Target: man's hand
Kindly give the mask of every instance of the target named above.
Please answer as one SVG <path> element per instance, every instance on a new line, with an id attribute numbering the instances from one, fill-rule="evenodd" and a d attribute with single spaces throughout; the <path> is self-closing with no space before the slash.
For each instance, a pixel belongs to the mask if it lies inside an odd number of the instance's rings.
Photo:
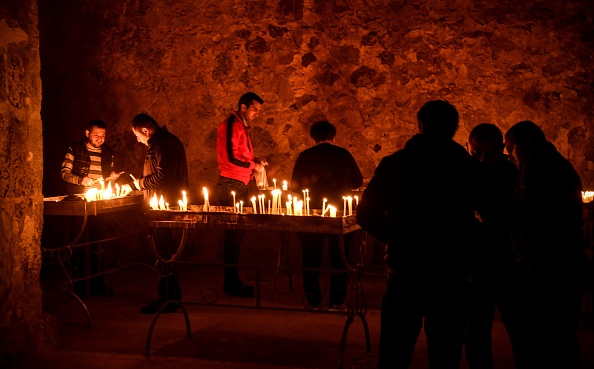
<path id="1" fill-rule="evenodd" d="M 117 179 L 125 172 L 123 171 L 119 173 L 111 172 L 109 177 L 105 180 L 106 182 L 118 180 Z"/>
<path id="2" fill-rule="evenodd" d="M 256 163 L 255 166 L 254 170 L 258 173 L 262 173 L 264 170 L 264 168 L 265 164 Z M 267 166 L 267 163 L 266 164 Z"/>
<path id="3" fill-rule="evenodd" d="M 86 187 L 94 185 L 94 180 L 88 177 L 83 177 L 80 183 L 80 184 Z"/>
<path id="4" fill-rule="evenodd" d="M 122 196 L 124 196 L 133 191 L 133 190 L 129 184 L 124 184 L 121 189 L 121 193 L 125 195 Z"/>

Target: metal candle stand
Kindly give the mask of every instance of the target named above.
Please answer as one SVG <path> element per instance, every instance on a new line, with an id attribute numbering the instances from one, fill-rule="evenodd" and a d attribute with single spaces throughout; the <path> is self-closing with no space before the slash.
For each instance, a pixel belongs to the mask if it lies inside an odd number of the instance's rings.
<path id="1" fill-rule="evenodd" d="M 141 194 L 136 193 L 126 197 L 88 202 L 74 196 L 61 196 L 44 198 L 44 216 L 60 216 L 81 217 L 80 228 L 75 236 L 68 245 L 56 247 L 42 247 L 42 252 L 50 257 L 50 264 L 54 259 L 55 255 L 61 268 L 67 278 L 67 282 L 56 285 L 44 286 L 44 288 L 52 288 L 67 293 L 80 304 L 84 311 L 89 328 L 91 324 L 90 314 L 86 305 L 78 295 L 73 291 L 75 282 L 89 279 L 97 276 L 116 272 L 124 268 L 136 265 L 146 266 L 156 272 L 153 267 L 142 263 L 131 263 L 112 269 L 94 274 L 89 274 L 82 276 L 74 276 L 68 265 L 74 249 L 85 248 L 85 269 L 88 273 L 90 262 L 89 248 L 91 244 L 99 244 L 124 238 L 138 233 L 130 233 L 102 239 L 79 243 L 88 230 L 89 217 L 104 214 L 136 209 L 140 210 L 143 206 L 144 200 Z M 70 288 L 64 287 L 63 284 L 68 284 Z M 103 252 L 99 248 L 98 253 Z"/>
<path id="2" fill-rule="evenodd" d="M 319 216 L 320 210 L 314 211 L 314 216 L 294 216 L 263 214 L 253 214 L 250 208 L 244 208 L 245 213 L 234 213 L 232 207 L 217 207 L 211 206 L 208 212 L 202 211 L 202 206 L 190 205 L 189 211 L 163 210 L 146 210 L 145 215 L 149 225 L 149 237 L 152 248 L 159 262 L 164 264 L 185 263 L 178 259 L 184 250 L 188 229 L 201 230 L 215 229 L 224 230 L 234 229 L 238 230 L 268 232 L 295 233 L 303 232 L 310 233 L 339 234 L 340 249 L 343 262 L 347 269 L 350 287 L 347 298 L 348 306 L 346 313 L 346 320 L 341 336 L 339 368 L 343 366 L 344 353 L 348 331 L 355 318 L 359 317 L 363 325 L 365 335 L 367 352 L 371 351 L 368 325 L 365 317 L 367 309 L 364 293 L 362 286 L 363 262 L 362 258 L 365 252 L 365 239 L 362 245 L 360 258 L 356 265 L 349 265 L 344 246 L 344 235 L 361 229 L 356 222 L 354 215 L 334 218 Z M 175 228 L 183 230 L 177 248 L 170 258 L 165 258 L 159 254 L 154 235 L 158 228 Z M 158 311 L 149 328 L 145 349 L 145 356 L 149 356 L 152 336 L 156 323 L 160 315 L 170 303 L 179 303 L 185 318 L 187 337 L 191 337 L 189 317 L 182 301 L 167 301 Z M 234 307 L 246 307 L 277 310 L 302 311 L 311 312 L 311 310 L 279 307 L 262 307 L 261 302 L 261 283 L 263 279 L 260 272 L 262 266 L 257 266 L 256 271 L 256 306 L 250 306 L 230 305 Z M 274 291 L 274 283 L 282 266 L 280 251 L 279 253 L 271 295 Z M 280 247 L 288 247 L 288 236 L 285 244 Z M 206 301 L 208 305 L 212 305 L 216 301 Z M 289 274 L 290 286 L 292 281 Z"/>

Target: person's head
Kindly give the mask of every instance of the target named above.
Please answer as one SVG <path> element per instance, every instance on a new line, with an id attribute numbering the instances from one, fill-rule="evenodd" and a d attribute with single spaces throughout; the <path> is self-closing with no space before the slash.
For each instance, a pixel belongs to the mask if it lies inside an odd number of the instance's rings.
<path id="1" fill-rule="evenodd" d="M 502 154 L 504 148 L 503 135 L 500 129 L 493 124 L 487 123 L 482 123 L 473 128 L 470 132 L 468 140 L 469 147 L 468 148 L 471 155 L 482 161 L 486 158 Z"/>
<path id="2" fill-rule="evenodd" d="M 310 129 L 310 135 L 313 140 L 317 143 L 324 142 L 332 142 L 336 134 L 336 127 L 327 121 L 319 121 L 314 123 Z"/>
<path id="3" fill-rule="evenodd" d="M 418 112 L 417 115 L 420 133 L 437 136 L 452 138 L 457 130 L 459 121 L 459 115 L 455 107 L 446 101 L 440 100 L 433 100 L 424 104 Z"/>
<path id="4" fill-rule="evenodd" d="M 250 122 L 257 118 L 262 104 L 264 103 L 263 99 L 253 92 L 247 92 L 240 97 L 238 104 L 238 112 L 246 122 Z"/>
<path id="5" fill-rule="evenodd" d="M 87 140 L 92 147 L 98 148 L 105 142 L 106 134 L 106 125 L 104 121 L 100 120 L 91 120 L 88 124 L 85 133 Z"/>
<path id="6" fill-rule="evenodd" d="M 537 149 L 547 142 L 544 132 L 534 123 L 530 121 L 522 121 L 511 127 L 505 134 L 505 147 L 508 153 L 510 159 L 518 168 L 522 165 L 526 163 Z"/>
<path id="7" fill-rule="evenodd" d="M 148 146 L 148 141 L 154 134 L 159 128 L 159 126 L 155 120 L 149 115 L 144 113 L 140 113 L 135 116 L 132 121 L 132 130 L 136 137 L 138 142 Z"/>

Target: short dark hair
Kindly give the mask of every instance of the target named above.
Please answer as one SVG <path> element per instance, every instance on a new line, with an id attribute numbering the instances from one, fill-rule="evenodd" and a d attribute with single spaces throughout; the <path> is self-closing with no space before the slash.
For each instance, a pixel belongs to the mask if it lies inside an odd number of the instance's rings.
<path id="1" fill-rule="evenodd" d="M 334 125 L 333 125 L 327 121 L 318 121 L 313 124 L 310 129 L 310 135 L 316 143 L 324 141 L 331 140 L 335 137 L 336 133 L 336 129 Z"/>
<path id="2" fill-rule="evenodd" d="M 537 145 L 546 143 L 547 141 L 544 133 L 541 128 L 531 121 L 526 120 L 518 123 L 513 126 L 506 132 L 505 136 L 506 144 L 509 143 L 519 147 L 526 148 L 533 144 Z"/>
<path id="3" fill-rule="evenodd" d="M 473 141 L 478 144 L 482 144 L 503 145 L 503 135 L 500 129 L 496 125 L 489 123 L 481 123 L 473 128 L 470 132 L 468 140 L 472 143 Z"/>
<path id="4" fill-rule="evenodd" d="M 93 130 L 93 128 L 107 129 L 106 125 L 104 121 L 97 119 L 93 119 L 95 120 L 91 120 L 87 125 L 86 130 L 90 131 L 89 132 Z"/>
<path id="5" fill-rule="evenodd" d="M 241 108 L 241 104 L 246 105 L 246 108 L 249 108 L 252 104 L 253 106 L 253 101 L 255 101 L 261 104 L 265 103 L 264 102 L 262 98 L 255 93 L 253 92 L 247 92 L 240 97 L 238 104 L 238 110 L 242 109 Z"/>
<path id="6" fill-rule="evenodd" d="M 159 128 L 159 126 L 157 122 L 152 117 L 145 113 L 140 113 L 135 116 L 132 120 L 132 127 L 137 131 L 143 128 L 153 129 L 155 130 Z"/>
<path id="7" fill-rule="evenodd" d="M 459 119 L 459 115 L 455 107 L 448 102 L 443 100 L 433 100 L 424 104 L 418 112 L 417 118 L 420 123 L 421 132 L 425 134 L 429 134 L 442 136 L 453 137 L 458 127 Z"/>

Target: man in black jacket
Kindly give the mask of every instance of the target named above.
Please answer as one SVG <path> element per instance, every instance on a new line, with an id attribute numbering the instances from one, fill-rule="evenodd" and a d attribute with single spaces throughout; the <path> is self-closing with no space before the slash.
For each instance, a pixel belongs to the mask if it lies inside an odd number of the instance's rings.
<path id="1" fill-rule="evenodd" d="M 363 195 L 357 210 L 357 222 L 374 237 L 387 243 L 386 260 L 388 267 L 387 286 L 382 305 L 378 368 L 408 368 L 420 330 L 423 326 L 427 339 L 429 367 L 458 368 L 461 360 L 464 331 L 464 294 L 468 269 L 468 249 L 478 222 L 473 211 L 477 208 L 476 192 L 479 188 L 476 183 L 479 176 L 479 162 L 470 156 L 466 150 L 452 139 L 458 127 L 459 115 L 455 108 L 446 101 L 436 100 L 425 104 L 418 113 L 419 132 L 408 141 L 403 149 L 382 159 Z"/>
<path id="2" fill-rule="evenodd" d="M 548 367 L 580 368 L 580 347 L 576 334 L 580 315 L 585 284 L 587 259 L 584 249 L 582 187 L 581 179 L 572 165 L 546 138 L 544 132 L 532 121 L 522 121 L 510 128 L 505 135 L 505 143 L 508 153 L 520 172 L 513 203 L 509 210 L 512 227 L 512 241 L 521 280 L 516 283 L 519 291 L 515 307 L 521 339 L 519 347 L 513 349 L 518 369 Z"/>
<path id="3" fill-rule="evenodd" d="M 294 166 L 291 181 L 291 191 L 298 193 L 308 189 L 310 196 L 310 204 L 322 205 L 325 197 L 329 203 L 338 208 L 342 202 L 342 197 L 349 194 L 352 189 L 360 187 L 364 181 L 359 168 L 351 153 L 347 150 L 334 144 L 336 129 L 332 124 L 326 121 L 320 121 L 313 124 L 310 130 L 310 135 L 316 144 L 312 147 L 307 149 L 300 153 Z M 331 265 L 332 269 L 341 269 L 345 267 L 341 257 L 338 235 L 331 235 L 311 233 L 299 233 L 298 237 L 302 245 L 302 266 L 307 269 L 303 273 L 303 283 L 309 309 L 317 309 L 321 302 L 321 294 L 319 280 L 319 271 L 311 269 L 318 269 L 321 264 L 321 255 L 325 239 L 328 240 Z M 346 273 L 334 273 L 331 278 L 329 308 L 332 310 L 339 309 L 345 297 L 347 284 Z M 344 239 L 345 253 L 348 256 L 348 247 L 353 238 L 353 234 L 348 234 Z"/>
<path id="4" fill-rule="evenodd" d="M 135 116 L 132 121 L 132 131 L 139 142 L 149 147 L 145 159 L 142 177 L 134 180 L 133 185 L 144 192 L 145 201 L 149 201 L 155 194 L 160 200 L 161 194 L 165 202 L 174 206 L 182 197 L 182 190 L 188 191 L 188 174 L 186 154 L 183 144 L 179 138 L 168 131 L 165 126 L 160 127 L 151 116 L 142 113 Z M 177 301 L 181 300 L 181 292 L 176 271 L 168 264 L 164 264 L 157 292 L 159 296 L 147 306 L 141 307 L 141 313 L 152 314 L 157 312 L 165 302 L 170 300 Z M 162 245 L 169 245 L 177 233 L 173 229 L 164 230 L 160 231 L 154 241 L 160 252 L 172 254 L 176 250 L 169 250 Z M 162 312 L 175 312 L 179 304 L 171 302 Z"/>

